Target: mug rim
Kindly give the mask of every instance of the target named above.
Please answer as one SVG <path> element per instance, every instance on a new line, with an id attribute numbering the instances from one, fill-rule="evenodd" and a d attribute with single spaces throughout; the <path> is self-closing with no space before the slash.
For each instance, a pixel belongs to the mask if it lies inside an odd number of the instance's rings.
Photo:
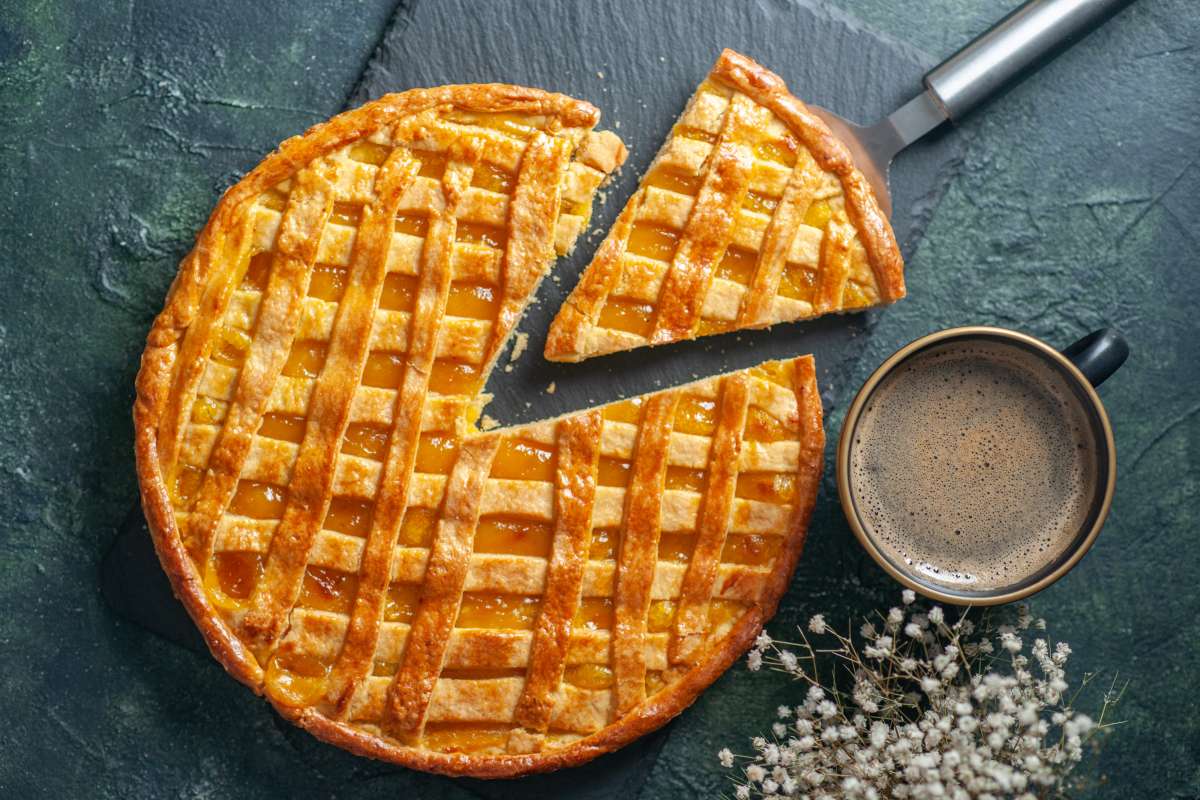
<path id="1" fill-rule="evenodd" d="M 1038 592 L 1057 581 L 1073 568 L 1091 548 L 1109 514 L 1115 490 L 1116 474 L 1116 449 L 1112 425 L 1096 389 L 1078 367 L 1057 349 L 1033 336 L 1006 328 L 976 325 L 950 328 L 924 335 L 897 350 L 875 369 L 857 392 L 844 417 L 838 443 L 836 473 L 839 497 L 845 517 L 861 545 L 884 570 L 903 585 L 936 601 L 965 606 L 990 606 L 1021 600 Z M 1089 527 L 1082 537 L 1077 536 L 1067 556 L 1053 569 L 1030 582 L 989 592 L 958 593 L 918 580 L 887 557 L 869 533 L 850 492 L 849 460 L 852 436 L 868 399 L 883 380 L 903 361 L 917 353 L 948 340 L 977 337 L 991 337 L 1015 342 L 1047 358 L 1066 372 L 1085 396 L 1099 425 L 1107 452 L 1107 474 L 1101 498 Z"/>

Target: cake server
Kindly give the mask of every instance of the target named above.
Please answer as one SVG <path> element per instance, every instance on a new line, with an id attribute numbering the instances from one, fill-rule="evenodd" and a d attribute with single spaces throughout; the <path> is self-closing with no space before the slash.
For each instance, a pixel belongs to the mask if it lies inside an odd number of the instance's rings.
<path id="1" fill-rule="evenodd" d="M 1029 0 L 926 74 L 923 79 L 925 90 L 888 116 L 870 125 L 859 125 L 818 106 L 809 106 L 848 146 L 856 165 L 868 180 L 884 212 L 890 216 L 892 207 L 888 181 L 890 165 L 897 154 L 945 122 L 957 122 L 978 106 L 1009 89 L 1129 4 L 1133 0 Z"/>

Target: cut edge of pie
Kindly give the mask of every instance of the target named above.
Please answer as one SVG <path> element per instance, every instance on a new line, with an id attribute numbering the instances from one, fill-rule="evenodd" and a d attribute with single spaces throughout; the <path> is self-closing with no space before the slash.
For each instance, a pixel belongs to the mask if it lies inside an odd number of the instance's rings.
<path id="1" fill-rule="evenodd" d="M 605 430 L 605 408 L 479 435 L 472 430 L 482 397 L 478 394 L 508 335 L 552 260 L 552 251 L 566 252 L 586 223 L 595 190 L 625 157 L 615 135 L 591 132 L 599 113 L 587 103 L 536 90 L 502 85 L 454 86 L 390 95 L 290 139 L 224 195 L 174 281 L 141 360 L 134 410 L 138 483 L 157 554 L 177 594 L 223 667 L 319 738 L 366 756 L 444 774 L 503 777 L 572 766 L 614 749 L 660 726 L 696 699 L 747 647 L 774 611 L 800 555 L 815 498 L 824 444 L 820 402 L 811 356 L 717 377 L 641 399 L 664 408 L 690 392 L 723 397 L 728 384 L 743 413 L 755 417 L 747 391 L 764 392 L 786 418 L 754 422 L 790 439 L 773 446 L 726 433 L 742 460 L 768 471 L 794 469 L 786 500 L 751 481 L 747 491 L 776 499 L 764 502 L 727 497 L 734 529 L 769 527 L 778 540 L 765 567 L 725 564 L 721 550 L 705 568 L 722 579 L 713 593 L 737 599 L 739 616 L 699 661 L 655 689 L 630 682 L 648 658 L 624 647 L 627 673 L 620 710 L 616 690 L 568 691 L 559 673 L 556 697 L 590 699 L 576 713 L 593 716 L 555 724 L 563 702 L 551 708 L 545 675 L 537 696 L 512 695 L 531 682 L 468 668 L 444 677 L 458 616 L 448 618 L 440 589 L 428 589 L 424 565 L 441 575 L 457 572 L 455 603 L 461 604 L 472 582 L 514 586 L 477 570 L 460 542 L 442 532 L 475 515 L 489 496 L 503 504 L 528 493 L 486 490 L 490 474 L 470 470 L 511 439 L 551 437 L 588 425 Z M 453 751 L 462 739 L 452 726 L 443 751 L 425 743 L 425 721 L 464 709 L 470 714 L 517 713 L 507 703 L 520 702 L 533 728 L 510 731 L 505 753 Z M 387 621 L 398 573 L 418 575 L 404 636 L 419 624 L 432 646 L 379 677 L 378 649 L 404 625 Z M 400 510 L 423 510 L 417 495 L 438 491 L 424 545 L 405 545 L 401 530 L 378 538 L 380 509 L 404 491 Z M 424 448 L 424 431 L 445 432 L 453 451 L 444 467 L 420 468 L 389 482 L 390 448 Z M 448 300 L 456 279 L 496 281 L 489 326 L 456 314 L 469 314 L 470 299 Z M 516 171 L 479 190 L 472 171 L 489 158 L 542 168 L 555 180 L 556 192 Z M 217 555 L 254 556 L 257 569 L 244 596 L 235 558 L 232 586 L 223 585 Z M 679 520 L 692 503 L 708 503 L 707 494 L 640 491 Z M 360 519 L 340 519 L 330 530 L 336 499 L 364 499 L 371 507 L 365 534 Z M 319 684 L 280 654 L 303 660 L 335 641 L 334 663 L 320 663 Z M 349 579 L 355 589 L 323 588 L 318 577 L 314 606 L 303 614 L 310 578 L 322 569 Z M 390 276 L 416 270 L 403 295 L 407 312 L 385 307 Z M 382 680 L 388 715 L 380 723 L 395 735 L 351 717 L 378 699 Z M 637 613 L 650 614 L 659 567 L 650 570 L 650 584 L 608 588 L 643 599 Z M 347 455 L 354 426 L 388 425 L 382 451 L 367 438 L 353 443 L 359 455 Z M 668 472 L 677 433 L 668 424 L 655 440 L 661 477 Z M 641 448 L 642 422 L 624 425 L 613 446 Z M 467 378 L 439 368 L 449 356 L 472 353 Z M 358 597 L 373 570 L 384 577 L 359 618 Z M 397 351 L 405 365 L 371 364 L 376 348 Z M 705 464 L 695 436 L 684 437 L 681 457 Z M 616 581 L 584 563 L 575 581 Z M 624 526 L 624 500 L 596 489 Z M 369 651 L 343 643 L 364 622 Z M 465 151 L 459 138 L 439 139 L 446 127 L 473 131 Z M 408 219 L 405 202 L 430 211 L 423 223 Z M 482 226 L 502 224 L 506 232 L 497 243 Z M 477 643 L 463 652 L 510 653 Z M 791 391 L 767 385 L 786 372 Z M 492 195 L 512 190 L 511 204 Z M 682 566 L 667 571 L 683 582 Z M 234 543 L 218 552 L 218 537 Z"/>
<path id="2" fill-rule="evenodd" d="M 726 49 L 699 86 L 614 225 L 553 322 L 544 352 L 551 361 L 578 361 L 593 356 L 740 329 L 755 328 L 891 303 L 905 296 L 903 261 L 890 224 L 843 142 L 789 90 L 782 79 L 746 56 Z"/>

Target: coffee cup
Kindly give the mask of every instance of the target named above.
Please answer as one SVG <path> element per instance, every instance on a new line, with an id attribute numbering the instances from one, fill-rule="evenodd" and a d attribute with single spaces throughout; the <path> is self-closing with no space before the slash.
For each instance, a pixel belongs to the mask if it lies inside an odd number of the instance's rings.
<path id="1" fill-rule="evenodd" d="M 1024 333 L 993 327 L 964 327 L 939 331 L 916 340 L 893 354 L 871 375 L 848 408 L 838 445 L 837 476 L 840 500 L 852 530 L 870 555 L 901 584 L 941 602 L 970 605 L 990 605 L 1018 600 L 1043 589 L 1067 573 L 1092 546 L 1109 512 L 1115 486 L 1116 456 L 1112 427 L 1095 387 L 1112 375 L 1128 357 L 1128 344 L 1115 330 L 1098 330 L 1061 351 Z"/>

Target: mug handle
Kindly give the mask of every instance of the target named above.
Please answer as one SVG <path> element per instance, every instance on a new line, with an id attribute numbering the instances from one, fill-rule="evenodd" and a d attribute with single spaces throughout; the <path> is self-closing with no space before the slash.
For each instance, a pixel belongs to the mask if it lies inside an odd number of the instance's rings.
<path id="1" fill-rule="evenodd" d="M 1122 366 L 1130 354 L 1129 344 L 1120 333 L 1113 329 L 1100 329 L 1089 334 L 1070 345 L 1061 351 L 1083 374 L 1094 387 L 1098 387 Z"/>

